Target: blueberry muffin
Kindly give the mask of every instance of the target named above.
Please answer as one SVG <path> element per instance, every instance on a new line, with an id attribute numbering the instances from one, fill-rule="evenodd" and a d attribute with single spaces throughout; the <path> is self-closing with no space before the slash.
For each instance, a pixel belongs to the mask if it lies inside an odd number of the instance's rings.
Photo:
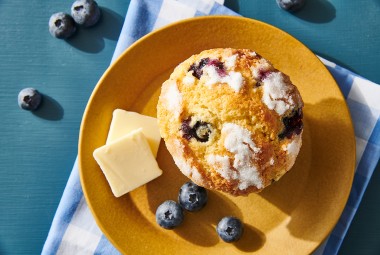
<path id="1" fill-rule="evenodd" d="M 177 66 L 168 80 L 163 83 L 157 107 L 157 115 L 161 134 L 170 153 L 181 172 L 197 184 L 206 188 L 223 191 L 238 196 L 260 191 L 273 182 L 278 180 L 293 166 L 302 144 L 303 116 L 302 112 L 303 102 L 299 91 L 286 75 L 274 68 L 270 62 L 252 50 L 242 49 L 223 48 L 207 50 L 192 56 Z"/>

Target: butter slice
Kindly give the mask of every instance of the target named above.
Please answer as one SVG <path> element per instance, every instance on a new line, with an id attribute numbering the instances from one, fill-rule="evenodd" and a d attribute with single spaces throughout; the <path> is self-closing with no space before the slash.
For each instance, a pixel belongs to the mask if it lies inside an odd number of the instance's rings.
<path id="1" fill-rule="evenodd" d="M 95 150 L 93 155 L 103 172 L 110 186 L 113 193 L 117 198 L 139 187 L 156 178 L 162 174 L 162 170 L 158 166 L 157 162 L 151 151 L 149 144 L 143 133 L 143 129 L 140 128 L 121 138 L 109 144 L 107 144 Z"/>
<path id="2" fill-rule="evenodd" d="M 137 129 L 142 128 L 142 132 L 147 139 L 148 143 L 155 158 L 156 157 L 159 146 L 161 139 L 158 126 L 157 119 L 152 117 L 139 114 L 139 113 L 118 109 L 114 110 L 109 132 L 106 143 L 107 144 L 111 143 L 131 132 Z"/>

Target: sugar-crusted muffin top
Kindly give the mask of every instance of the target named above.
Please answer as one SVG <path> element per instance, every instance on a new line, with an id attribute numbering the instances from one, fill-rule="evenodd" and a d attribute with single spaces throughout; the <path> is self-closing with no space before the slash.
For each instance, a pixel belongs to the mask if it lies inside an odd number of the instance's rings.
<path id="1" fill-rule="evenodd" d="M 278 179 L 292 167 L 300 149 L 302 141 L 302 112 L 303 102 L 298 90 L 291 82 L 288 76 L 273 67 L 271 63 L 253 51 L 246 49 L 232 49 L 228 48 L 207 50 L 192 56 L 177 66 L 168 80 L 164 82 L 157 107 L 157 114 L 161 134 L 169 151 L 180 170 L 197 184 L 208 188 L 221 190 L 237 196 L 259 191 Z"/>

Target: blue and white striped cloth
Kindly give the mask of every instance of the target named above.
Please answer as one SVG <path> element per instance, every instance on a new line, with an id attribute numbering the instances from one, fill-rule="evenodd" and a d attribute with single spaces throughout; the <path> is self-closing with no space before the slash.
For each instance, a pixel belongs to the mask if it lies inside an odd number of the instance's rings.
<path id="1" fill-rule="evenodd" d="M 314 254 L 336 254 L 342 242 L 359 205 L 368 183 L 379 159 L 380 153 L 380 86 L 328 61 L 322 60 L 338 83 L 347 101 L 353 120 L 356 138 L 356 153 L 357 157 L 356 170 L 352 189 L 347 204 L 341 217 L 335 228 L 329 237 Z M 119 253 L 106 239 L 96 224 L 84 198 L 79 178 L 77 161 L 76 161 L 59 205 L 46 241 L 41 254 L 105 254 L 110 255 Z M 222 5 L 225 0 L 131 0 L 122 30 L 112 61 L 116 59 L 125 49 L 138 39 L 153 30 L 162 26 L 182 19 L 204 15 L 238 15 Z"/>

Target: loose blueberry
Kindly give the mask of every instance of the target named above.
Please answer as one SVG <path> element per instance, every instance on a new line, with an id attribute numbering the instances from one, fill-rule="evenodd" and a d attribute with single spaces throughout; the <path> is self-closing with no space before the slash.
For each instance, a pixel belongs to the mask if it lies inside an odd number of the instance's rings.
<path id="1" fill-rule="evenodd" d="M 199 186 L 192 182 L 187 182 L 180 188 L 179 193 L 178 200 L 180 205 L 185 209 L 192 212 L 197 211 L 201 209 L 206 205 L 208 198 L 206 189 L 200 186 Z"/>
<path id="2" fill-rule="evenodd" d="M 36 110 L 39 106 L 42 100 L 42 96 L 36 89 L 32 88 L 25 88 L 20 91 L 18 95 L 18 104 L 21 109 L 32 111 Z"/>
<path id="3" fill-rule="evenodd" d="M 305 0 L 276 0 L 279 7 L 285 10 L 290 12 L 294 12 L 299 10 L 304 6 L 305 2 Z"/>
<path id="4" fill-rule="evenodd" d="M 184 218 L 182 207 L 179 204 L 172 200 L 168 200 L 164 202 L 157 208 L 156 213 L 156 222 L 162 227 L 166 229 L 172 229 L 180 225 L 182 222 Z"/>
<path id="5" fill-rule="evenodd" d="M 232 242 L 238 241 L 241 237 L 243 233 L 244 229 L 242 222 L 237 218 L 229 216 L 221 219 L 217 226 L 217 232 L 220 238 L 224 241 L 229 243 Z"/>
<path id="6" fill-rule="evenodd" d="M 90 0 L 76 0 L 72 5 L 71 10 L 71 14 L 75 22 L 80 25 L 85 27 L 89 27 L 95 25 L 99 20 L 101 16 L 101 12 L 96 1 Z"/>
<path id="7" fill-rule="evenodd" d="M 182 122 L 181 127 L 182 135 L 185 139 L 189 140 L 194 137 L 197 141 L 202 142 L 208 142 L 211 131 L 211 126 L 209 123 L 201 121 L 197 121 L 193 126 L 190 125 L 191 121 L 191 117 Z"/>
<path id="8" fill-rule="evenodd" d="M 49 31 L 52 36 L 61 39 L 65 39 L 70 37 L 75 33 L 76 29 L 75 23 L 72 17 L 66 13 L 60 12 L 52 15 L 49 20 Z"/>
<path id="9" fill-rule="evenodd" d="M 292 115 L 283 118 L 284 130 L 277 136 L 281 139 L 284 139 L 285 137 L 289 139 L 293 137 L 294 134 L 299 135 L 301 132 L 303 128 L 303 113 L 301 107 L 297 110 L 293 111 Z"/>

